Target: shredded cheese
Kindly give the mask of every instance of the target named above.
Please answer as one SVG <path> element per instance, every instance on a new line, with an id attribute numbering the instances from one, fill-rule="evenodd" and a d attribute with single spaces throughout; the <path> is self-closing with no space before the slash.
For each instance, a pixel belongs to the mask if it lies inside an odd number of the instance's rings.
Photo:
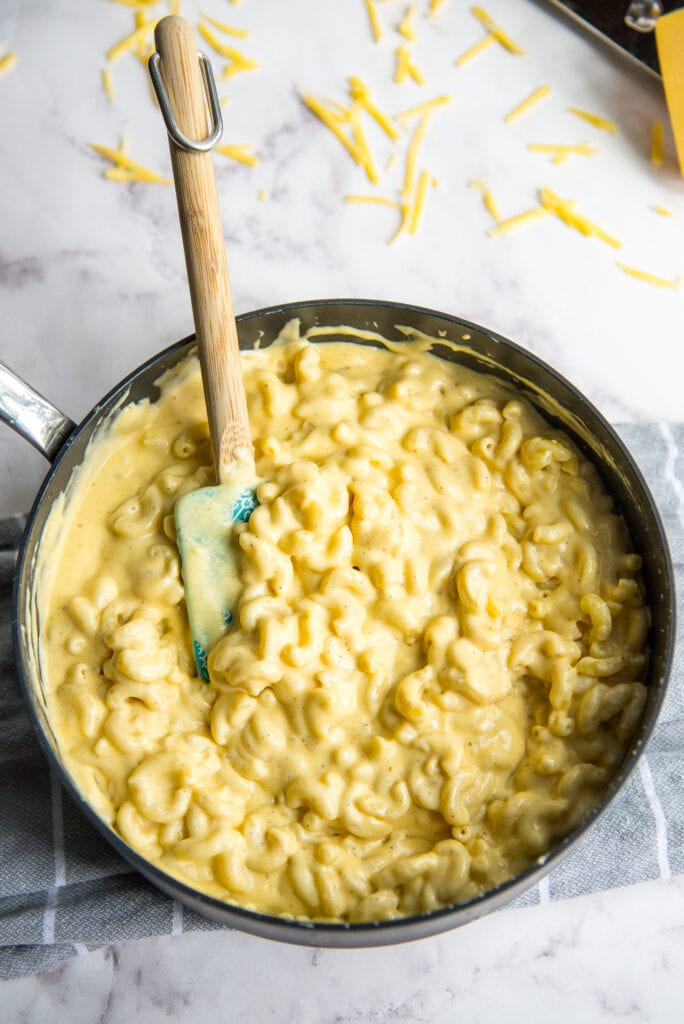
<path id="1" fill-rule="evenodd" d="M 258 198 L 259 202 L 265 202 L 269 196 L 265 188 L 261 188 L 258 193 Z"/>
<path id="2" fill-rule="evenodd" d="M 672 215 L 670 210 L 660 205 L 656 204 L 651 206 L 652 210 L 661 216 L 668 217 Z"/>
<path id="3" fill-rule="evenodd" d="M 431 112 L 441 106 L 446 105 L 452 102 L 452 97 L 448 95 L 443 95 L 420 104 L 400 114 L 396 115 L 396 120 L 403 123 L 415 117 Z"/>
<path id="4" fill-rule="evenodd" d="M 198 32 L 213 49 L 222 56 L 229 58 L 231 63 L 225 65 L 221 76 L 224 81 L 229 80 L 237 74 L 259 68 L 258 62 L 248 58 L 236 48 L 221 41 L 205 22 L 199 22 L 197 26 Z"/>
<path id="5" fill-rule="evenodd" d="M 651 143 L 651 163 L 655 166 L 661 166 L 663 157 L 663 123 L 659 120 L 655 120 L 652 126 Z"/>
<path id="6" fill-rule="evenodd" d="M 204 20 L 204 21 L 228 35 L 243 39 L 247 39 L 249 36 L 249 31 L 244 29 L 237 28 L 220 21 L 209 15 L 204 12 L 199 12 Z"/>
<path id="7" fill-rule="evenodd" d="M 548 211 L 542 206 L 534 208 L 500 221 L 486 233 L 492 238 L 498 237 L 517 229 L 528 225 L 548 216 Z"/>
<path id="8" fill-rule="evenodd" d="M 431 117 L 431 111 L 427 111 L 420 119 L 415 129 L 407 151 L 404 176 L 404 183 L 401 192 L 400 208 L 402 213 L 401 221 L 395 233 L 390 240 L 389 244 L 393 244 L 399 236 L 409 229 L 413 220 L 413 212 L 419 198 L 418 191 L 415 186 L 418 155 L 421 146 Z M 425 200 L 423 195 L 421 202 Z"/>
<path id="9" fill-rule="evenodd" d="M 221 76 L 221 80 L 226 81 L 230 80 L 237 74 L 259 69 L 259 65 L 257 61 L 245 58 L 239 54 L 233 57 L 231 63 L 225 65 Z"/>
<path id="10" fill-rule="evenodd" d="M 358 165 L 364 168 L 370 181 L 374 183 L 378 181 L 377 174 L 370 156 L 370 150 L 364 136 L 358 119 L 358 115 L 336 103 L 332 101 L 323 101 L 309 94 L 303 94 L 301 98 L 304 103 L 326 126 L 344 147 Z M 343 129 L 342 125 L 351 124 L 353 137 L 349 138 Z M 354 101 L 355 106 L 359 107 L 358 101 Z"/>
<path id="11" fill-rule="evenodd" d="M 402 44 L 397 48 L 395 52 L 397 60 L 394 81 L 398 84 L 403 83 L 409 75 L 418 85 L 425 85 L 425 80 L 421 72 L 412 59 L 408 44 Z"/>
<path id="12" fill-rule="evenodd" d="M 416 40 L 416 30 L 414 25 L 414 21 L 417 11 L 417 5 L 413 4 L 408 7 L 406 12 L 397 29 L 399 33 L 409 40 Z"/>
<path id="13" fill-rule="evenodd" d="M 344 197 L 346 202 L 353 203 L 364 203 L 387 206 L 392 208 L 401 209 L 401 204 L 395 200 L 381 196 L 371 196 L 352 194 L 348 194 Z"/>
<path id="14" fill-rule="evenodd" d="M 234 47 L 224 43 L 214 34 L 207 24 L 200 22 L 197 25 L 198 32 L 213 49 L 222 56 L 226 57 L 234 61 L 243 62 L 247 60 L 241 52 Z"/>
<path id="15" fill-rule="evenodd" d="M 373 183 L 377 183 L 379 179 L 374 164 L 372 154 L 361 123 L 360 116 L 363 109 L 362 105 L 357 101 L 353 101 L 350 110 L 350 117 L 353 137 L 355 145 L 360 157 L 360 165 L 365 168 L 369 180 Z"/>
<path id="16" fill-rule="evenodd" d="M 118 151 L 106 146 L 90 143 L 91 148 L 112 162 L 114 167 L 104 171 L 104 176 L 112 180 L 123 181 L 139 181 L 166 184 L 171 184 L 170 180 L 157 174 L 139 163 L 134 161 L 124 153 L 125 145 L 123 141 Z"/>
<path id="17" fill-rule="evenodd" d="M 515 122 L 541 100 L 550 94 L 551 88 L 547 83 L 535 90 L 515 107 L 505 116 L 504 121 L 509 124 Z"/>
<path id="18" fill-rule="evenodd" d="M 495 42 L 495 38 L 492 34 L 488 34 L 481 39 L 462 54 L 455 60 L 456 66 L 463 66 L 476 56 Z"/>
<path id="19" fill-rule="evenodd" d="M 599 151 L 585 142 L 584 143 L 573 145 L 561 145 L 532 143 L 528 144 L 528 151 L 535 153 L 550 154 L 552 157 L 551 163 L 558 165 L 565 163 L 570 155 L 589 156 L 597 155 Z"/>
<path id="20" fill-rule="evenodd" d="M 112 62 L 118 59 L 125 54 L 132 51 L 147 40 L 155 28 L 156 21 L 152 20 L 143 23 L 113 46 L 106 54 L 107 60 Z"/>
<path id="21" fill-rule="evenodd" d="M 367 11 L 373 37 L 376 43 L 382 39 L 382 28 L 374 5 L 373 0 L 365 0 L 365 4 Z"/>
<path id="22" fill-rule="evenodd" d="M 340 123 L 348 123 L 350 119 L 349 111 L 333 101 L 327 101 L 328 107 L 324 106 L 324 102 L 308 94 L 302 94 L 302 102 L 318 117 L 343 145 L 358 164 L 358 155 L 351 143 L 340 127 Z"/>
<path id="23" fill-rule="evenodd" d="M 217 152 L 234 160 L 249 166 L 257 166 L 260 160 L 250 151 L 252 147 L 248 144 L 224 144 L 215 146 Z"/>
<path id="24" fill-rule="evenodd" d="M 419 176 L 409 227 L 409 234 L 415 234 L 419 225 L 423 212 L 427 191 L 430 182 L 429 173 L 424 169 Z"/>
<path id="25" fill-rule="evenodd" d="M 371 89 L 357 76 L 353 76 L 349 78 L 350 93 L 353 99 L 359 102 L 367 113 L 373 118 L 387 135 L 394 141 L 398 139 L 400 134 L 390 118 L 379 110 L 375 105 L 372 99 Z"/>
<path id="26" fill-rule="evenodd" d="M 133 47 L 132 52 L 141 63 L 146 66 L 149 58 L 155 49 L 153 41 L 150 38 L 139 42 Z M 147 14 L 143 9 L 136 9 L 134 17 L 136 29 L 145 27 Z"/>
<path id="27" fill-rule="evenodd" d="M 411 206 L 409 202 L 402 201 L 399 205 L 399 208 L 402 216 L 398 227 L 392 236 L 389 240 L 388 244 L 391 245 L 404 233 L 407 228 L 410 221 L 411 211 Z"/>
<path id="28" fill-rule="evenodd" d="M 569 107 L 567 111 L 580 118 L 595 127 L 613 134 L 617 133 L 618 127 L 615 122 L 577 107 Z"/>
<path id="29" fill-rule="evenodd" d="M 678 275 L 672 279 L 664 278 L 647 271 L 617 261 L 617 265 L 628 275 L 643 281 L 660 287 L 678 290 L 682 284 L 682 275 Z"/>
<path id="30" fill-rule="evenodd" d="M 508 36 L 508 34 L 498 25 L 484 8 L 477 6 L 471 7 L 471 12 L 483 25 L 488 32 L 506 49 L 515 54 L 522 55 L 525 51 Z"/>
<path id="31" fill-rule="evenodd" d="M 444 4 L 445 0 L 430 0 L 429 9 L 429 17 L 434 18 L 436 17 L 442 5 Z"/>
<path id="32" fill-rule="evenodd" d="M 553 214 L 570 227 L 589 237 L 596 237 L 617 249 L 623 248 L 621 242 L 574 209 L 574 200 L 564 200 L 551 191 L 548 187 L 544 187 L 539 192 L 541 204 L 548 212 Z"/>
<path id="33" fill-rule="evenodd" d="M 418 158 L 418 154 L 423 141 L 430 121 L 431 113 L 429 112 L 422 115 L 417 125 L 408 148 L 406 160 L 403 193 L 404 200 L 408 197 L 413 188 L 416 176 L 416 167 Z"/>
<path id="34" fill-rule="evenodd" d="M 0 75 L 8 72 L 16 65 L 17 59 L 15 52 L 8 52 L 0 58 Z"/>
<path id="35" fill-rule="evenodd" d="M 111 0 L 111 2 L 126 6 L 139 8 L 140 7 L 155 5 L 159 0 Z"/>
<path id="36" fill-rule="evenodd" d="M 471 188 L 477 189 L 481 193 L 485 207 L 492 218 L 496 222 L 500 222 L 501 218 L 496 203 L 490 190 L 483 181 L 479 180 L 472 180 L 469 184 Z"/>
<path id="37" fill-rule="evenodd" d="M 105 94 L 109 102 L 113 102 L 114 98 L 111 74 L 110 70 L 107 68 L 102 69 L 102 83 Z"/>

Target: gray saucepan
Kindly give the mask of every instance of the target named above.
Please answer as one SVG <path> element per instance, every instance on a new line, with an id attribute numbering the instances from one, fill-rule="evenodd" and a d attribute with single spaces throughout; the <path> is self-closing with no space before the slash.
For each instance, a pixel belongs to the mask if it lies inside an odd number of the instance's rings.
<path id="1" fill-rule="evenodd" d="M 653 618 L 649 643 L 648 696 L 644 717 L 621 766 L 597 808 L 574 831 L 531 868 L 520 875 L 470 901 L 431 913 L 389 922 L 350 925 L 287 920 L 245 910 L 200 893 L 168 875 L 133 850 L 86 804 L 66 765 L 48 717 L 40 661 L 40 623 L 32 630 L 29 621 L 45 523 L 56 499 L 67 487 L 73 469 L 81 462 L 89 441 L 101 422 L 119 405 L 156 396 L 155 381 L 192 348 L 193 338 L 186 338 L 150 359 L 101 399 L 78 427 L 7 369 L 0 367 L 0 417 L 39 448 L 52 464 L 30 513 L 19 556 L 14 593 L 13 630 L 17 668 L 29 712 L 48 759 L 77 806 L 120 855 L 160 890 L 201 914 L 227 926 L 272 939 L 314 946 L 358 947 L 396 943 L 420 938 L 462 925 L 502 905 L 541 879 L 581 838 L 615 798 L 636 765 L 655 724 L 671 668 L 674 633 L 675 603 L 672 565 L 662 524 L 652 497 L 635 462 L 611 426 L 579 391 L 544 363 L 514 343 L 458 317 L 397 303 L 356 300 L 318 300 L 258 310 L 238 317 L 240 346 L 247 349 L 276 337 L 287 321 L 298 317 L 303 327 L 348 325 L 398 339 L 397 324 L 452 342 L 434 350 L 439 356 L 494 375 L 517 386 L 550 422 L 567 432 L 595 465 L 628 525 L 636 549 L 643 557 L 642 576 Z"/>

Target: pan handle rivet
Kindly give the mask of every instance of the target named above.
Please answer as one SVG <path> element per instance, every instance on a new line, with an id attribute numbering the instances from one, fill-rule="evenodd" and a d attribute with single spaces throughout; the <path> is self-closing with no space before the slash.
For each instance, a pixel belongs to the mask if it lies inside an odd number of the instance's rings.
<path id="1" fill-rule="evenodd" d="M 657 0 L 634 0 L 630 4 L 624 17 L 624 21 L 627 26 L 640 33 L 649 33 L 655 30 L 657 20 L 663 13 L 663 5 Z"/>

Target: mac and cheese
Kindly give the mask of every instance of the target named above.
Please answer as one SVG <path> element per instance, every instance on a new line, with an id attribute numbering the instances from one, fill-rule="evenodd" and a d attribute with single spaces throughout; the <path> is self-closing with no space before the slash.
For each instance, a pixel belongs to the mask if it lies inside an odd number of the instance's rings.
<path id="1" fill-rule="evenodd" d="M 44 639 L 50 713 L 72 774 L 86 798 L 130 845 L 170 874 L 212 895 L 265 913 L 326 920 L 369 921 L 421 913 L 466 900 L 529 866 L 589 813 L 619 765 L 645 703 L 644 672 L 649 615 L 637 577 L 640 561 L 593 467 L 525 401 L 500 382 L 436 358 L 411 341 L 392 349 L 301 338 L 294 323 L 274 345 L 245 356 L 244 369 L 260 484 L 257 510 L 237 530 L 242 588 L 231 629 L 209 655 L 210 685 L 197 679 L 172 518 L 177 496 L 214 479 L 198 364 L 190 358 L 165 376 L 159 401 L 126 407 L 92 447 L 72 483 L 54 553 Z"/>

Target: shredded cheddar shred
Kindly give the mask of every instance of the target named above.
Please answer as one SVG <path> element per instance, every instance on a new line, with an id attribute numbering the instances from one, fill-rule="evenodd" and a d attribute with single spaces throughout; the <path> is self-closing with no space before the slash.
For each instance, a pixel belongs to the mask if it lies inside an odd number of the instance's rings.
<path id="1" fill-rule="evenodd" d="M 492 193 L 483 181 L 478 179 L 470 182 L 470 187 L 481 192 L 485 207 L 492 218 L 497 223 L 501 221 L 498 209 Z"/>
<path id="2" fill-rule="evenodd" d="M 373 0 L 365 0 L 365 4 L 367 11 L 372 34 L 375 42 L 379 42 L 382 38 L 382 28 Z"/>
<path id="3" fill-rule="evenodd" d="M 678 290 L 682 284 L 682 275 L 678 275 L 674 278 L 670 279 L 659 276 L 647 271 L 631 266 L 617 260 L 617 265 L 628 275 L 645 282 L 663 288 Z"/>
<path id="4" fill-rule="evenodd" d="M 403 124 L 412 118 L 422 116 L 423 114 L 431 112 L 441 106 L 446 105 L 452 102 L 452 97 L 448 95 L 442 95 L 418 105 L 397 115 L 396 120 Z"/>
<path id="5" fill-rule="evenodd" d="M 539 87 L 535 90 L 508 113 L 504 118 L 505 122 L 509 124 L 515 122 L 526 113 L 535 105 L 551 93 L 551 87 L 547 84 Z"/>
<path id="6" fill-rule="evenodd" d="M 215 151 L 233 160 L 249 166 L 257 166 L 259 162 L 258 157 L 251 152 L 252 147 L 248 144 L 225 144 L 216 146 Z"/>
<path id="7" fill-rule="evenodd" d="M 409 193 L 412 189 L 415 181 L 416 173 L 416 167 L 419 151 L 425 136 L 430 119 L 430 113 L 425 113 L 420 119 L 412 137 L 407 154 L 405 170 L 404 192 Z"/>
<path id="8" fill-rule="evenodd" d="M 97 144 L 89 143 L 92 149 L 113 163 L 114 167 L 107 169 L 103 175 L 111 180 L 122 181 L 134 181 L 167 184 L 171 184 L 170 179 L 161 176 L 128 157 L 124 151 L 125 145 L 123 141 L 119 150 Z"/>
<path id="9" fill-rule="evenodd" d="M 17 64 L 17 58 L 15 52 L 8 52 L 0 58 L 0 75 L 7 73 Z"/>
<path id="10" fill-rule="evenodd" d="M 198 32 L 213 49 L 222 56 L 226 57 L 232 62 L 224 66 L 222 77 L 224 81 L 230 79 L 239 73 L 259 69 L 259 63 L 248 58 L 239 50 L 221 41 L 205 22 L 199 22 L 197 26 Z"/>
<path id="11" fill-rule="evenodd" d="M 477 6 L 470 7 L 471 12 L 481 23 L 487 31 L 486 35 L 457 58 L 455 62 L 458 66 L 464 65 L 484 50 L 496 42 L 512 53 L 521 55 L 525 52 L 494 20 L 484 8 Z"/>
<path id="12" fill-rule="evenodd" d="M 559 165 L 565 163 L 571 155 L 588 156 L 592 156 L 597 154 L 599 151 L 585 142 L 584 143 L 573 145 L 561 145 L 532 143 L 528 144 L 528 151 L 534 153 L 547 154 L 551 155 L 553 164 Z"/>
<path id="13" fill-rule="evenodd" d="M 416 31 L 414 21 L 417 11 L 417 5 L 413 4 L 408 7 L 406 12 L 397 29 L 399 33 L 409 40 L 416 40 Z"/>
<path id="14" fill-rule="evenodd" d="M 544 187 L 539 192 L 541 204 L 545 210 L 559 218 L 568 226 L 588 237 L 596 237 L 617 249 L 622 248 L 622 243 L 576 210 L 573 200 L 565 200 L 556 195 L 551 189 Z"/>
<path id="15" fill-rule="evenodd" d="M 402 84 L 409 77 L 415 82 L 420 85 L 424 85 L 425 81 L 424 76 L 413 60 L 408 44 L 402 44 L 395 50 L 396 60 L 396 67 L 394 77 L 395 83 Z"/>
<path id="16" fill-rule="evenodd" d="M 492 34 L 488 34 L 481 39 L 458 57 L 454 62 L 459 66 L 463 66 L 486 49 L 496 41 Z"/>
<path id="17" fill-rule="evenodd" d="M 110 48 L 106 55 L 108 61 L 112 62 L 118 59 L 125 54 L 134 50 L 141 44 L 146 42 L 153 31 L 157 21 L 151 20 L 139 25 L 130 33 Z"/>
<path id="18" fill-rule="evenodd" d="M 422 215 L 427 192 L 430 182 L 430 178 L 429 174 L 426 170 L 422 170 L 417 183 L 411 216 L 408 228 L 410 234 L 415 234 L 418 228 Z"/>
<path id="19" fill-rule="evenodd" d="M 381 205 L 397 209 L 401 209 L 401 204 L 395 200 L 383 196 L 348 194 L 344 197 L 346 202 L 352 203 L 363 204 Z"/>
<path id="20" fill-rule="evenodd" d="M 613 121 L 577 107 L 569 107 L 568 111 L 574 115 L 582 119 L 593 126 L 599 129 L 614 134 L 619 130 L 617 124 Z"/>
<path id="21" fill-rule="evenodd" d="M 399 138 L 400 133 L 389 117 L 379 110 L 373 101 L 371 91 L 367 85 L 357 76 L 353 76 L 349 78 L 350 93 L 353 99 L 359 102 L 365 110 L 394 142 Z"/>
<path id="22" fill-rule="evenodd" d="M 204 12 L 200 12 L 204 21 L 226 34 L 243 39 L 247 39 L 249 35 L 249 31 L 244 29 L 240 29 L 220 21 L 209 15 Z"/>
<path id="23" fill-rule="evenodd" d="M 114 98 L 111 71 L 107 68 L 102 69 L 102 83 L 105 94 L 109 102 L 113 102 Z"/>
<path id="24" fill-rule="evenodd" d="M 415 233 L 415 229 L 411 231 L 413 220 L 414 209 L 419 199 L 423 206 L 425 185 L 418 187 L 423 189 L 423 195 L 419 196 L 416 186 L 418 154 L 426 133 L 431 116 L 431 111 L 422 115 L 414 131 L 407 151 L 404 175 L 404 183 L 401 192 L 401 201 L 400 205 L 402 213 L 401 221 L 395 233 L 390 240 L 390 245 L 408 229 L 410 233 Z"/>
<path id="25" fill-rule="evenodd" d="M 549 213 L 542 205 L 500 221 L 486 233 L 492 238 L 498 237 L 547 217 Z"/>
<path id="26" fill-rule="evenodd" d="M 362 109 L 358 101 L 353 101 L 352 108 L 346 108 L 336 102 L 322 100 L 309 94 L 304 94 L 301 101 L 325 124 L 347 151 L 358 165 L 364 168 L 369 179 L 374 184 L 379 181 L 370 150 L 357 113 Z M 344 130 L 345 126 L 349 126 L 351 130 L 351 138 Z"/>
<path id="27" fill-rule="evenodd" d="M 484 8 L 477 6 L 471 7 L 471 13 L 479 20 L 494 39 L 506 49 L 515 54 L 522 55 L 525 51 L 511 39 L 509 35 L 499 26 Z"/>
<path id="28" fill-rule="evenodd" d="M 222 56 L 227 57 L 233 60 L 238 59 L 244 59 L 243 55 L 234 47 L 222 42 L 215 34 L 208 25 L 203 22 L 198 22 L 197 27 L 198 32 L 204 39 L 216 52 Z"/>
<path id="29" fill-rule="evenodd" d="M 360 165 L 365 168 L 368 177 L 371 182 L 375 183 L 379 180 L 370 148 L 361 121 L 361 113 L 363 109 L 362 105 L 357 101 L 353 101 L 349 110 L 353 139 L 356 149 L 360 156 Z"/>

